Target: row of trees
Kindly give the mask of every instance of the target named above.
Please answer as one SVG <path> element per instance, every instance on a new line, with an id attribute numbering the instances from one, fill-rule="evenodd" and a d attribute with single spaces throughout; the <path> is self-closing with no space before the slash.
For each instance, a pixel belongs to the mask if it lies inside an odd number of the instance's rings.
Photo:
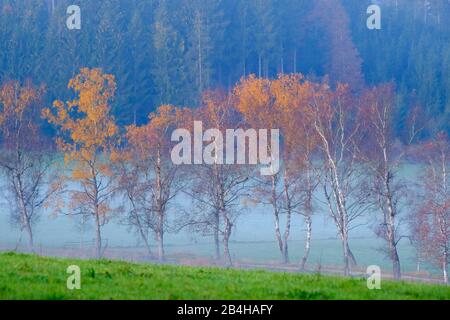
<path id="1" fill-rule="evenodd" d="M 147 114 L 161 104 L 199 105 L 203 90 L 219 87 L 229 90 L 241 78 L 253 73 L 260 77 L 275 78 L 280 73 L 299 73 L 320 77 L 329 74 L 331 83 L 340 82 L 362 88 L 365 82 L 371 85 L 395 80 L 400 96 L 404 101 L 396 111 L 396 133 L 402 133 L 407 121 L 408 107 L 407 97 L 414 91 L 424 111 L 440 129 L 449 132 L 450 31 L 445 22 L 450 13 L 450 3 L 446 0 L 378 0 L 382 10 L 382 30 L 373 31 L 366 28 L 366 11 L 372 0 L 164 0 L 44 0 L 40 1 L 18 0 L 0 0 L 0 81 L 32 78 L 34 82 L 43 82 L 49 85 L 45 99 L 49 104 L 64 92 L 66 82 L 85 66 L 100 66 L 107 72 L 115 74 L 118 87 L 117 99 L 111 105 L 113 114 L 120 125 L 145 123 Z M 81 7 L 81 30 L 68 30 L 66 26 L 67 7 L 74 4 Z"/>
<path id="2" fill-rule="evenodd" d="M 385 248 L 396 279 L 401 277 L 398 243 L 403 237 L 411 236 L 421 255 L 439 263 L 448 282 L 450 202 L 448 171 L 450 151 L 448 137 L 442 132 L 426 143 L 412 144 L 426 125 L 415 107 L 408 117 L 408 134 L 401 139 L 396 138 L 394 111 L 397 103 L 394 85 L 386 84 L 364 89 L 361 94 L 356 94 L 345 85 L 330 86 L 327 81 L 313 82 L 299 74 L 281 75 L 274 81 L 253 76 L 243 78 L 230 92 L 210 91 L 204 92 L 201 107 L 192 109 L 164 105 L 149 115 L 148 124 L 120 129 L 111 113 L 111 103 L 115 96 L 116 86 L 114 77 L 97 69 L 85 68 L 68 83 L 76 98 L 65 102 L 56 100 L 51 108 L 43 108 L 39 100 L 42 91 L 29 84 L 21 85 L 14 81 L 5 83 L 0 92 L 0 124 L 3 150 L 0 165 L 4 173 L 13 215 L 29 236 L 29 245 L 33 245 L 32 222 L 45 204 L 62 213 L 92 218 L 96 227 L 96 255 L 102 257 L 102 227 L 117 213 L 127 225 L 133 226 L 151 255 L 150 235 L 156 239 L 159 259 L 164 260 L 164 232 L 185 228 L 213 236 L 215 243 L 215 255 L 228 265 L 232 264 L 229 241 L 236 220 L 250 201 L 271 206 L 274 218 L 274 229 L 283 263 L 289 263 L 288 243 L 293 215 L 304 217 L 307 232 L 304 255 L 299 268 L 304 269 L 309 256 L 313 215 L 317 206 L 323 202 L 342 242 L 344 272 L 347 276 L 357 262 L 350 245 L 350 235 L 360 217 L 372 213 L 376 218 L 374 232 L 385 241 Z M 203 152 L 212 160 L 205 164 L 191 165 L 175 165 L 170 158 L 177 141 L 172 141 L 172 132 L 179 127 L 193 131 L 194 121 L 202 121 L 204 128 L 217 128 L 223 132 L 228 128 L 257 129 L 279 128 L 281 132 L 280 171 L 272 176 L 259 176 L 258 166 L 221 164 L 217 136 L 203 136 L 208 145 Z M 399 170 L 410 159 L 420 162 L 425 178 L 420 180 L 420 189 L 402 179 Z M 38 118 L 39 113 L 56 129 L 58 153 L 53 151 L 53 143 L 41 134 Z M 408 216 L 411 234 L 402 233 L 400 224 Z M 405 203 L 414 198 L 420 199 L 407 216 Z M 191 207 L 181 206 L 178 199 L 187 195 L 192 199 Z M 171 224 L 168 216 L 177 213 L 176 223 Z M 64 155 L 65 168 L 60 168 L 60 154 Z M 249 144 L 253 137 L 243 133 Z M 281 225 L 280 215 L 285 215 L 285 224 Z"/>

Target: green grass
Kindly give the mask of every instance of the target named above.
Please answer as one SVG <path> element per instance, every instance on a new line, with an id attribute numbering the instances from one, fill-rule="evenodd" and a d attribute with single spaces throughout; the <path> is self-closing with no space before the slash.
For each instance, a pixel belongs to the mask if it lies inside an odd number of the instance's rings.
<path id="1" fill-rule="evenodd" d="M 10 253 L 0 254 L 0 299 L 302 299 L 450 299 L 450 287 L 445 286 L 386 281 L 382 281 L 382 290 L 367 290 L 365 279 L 350 279 L 337 277 L 258 271 L 246 271 L 229 269 L 137 264 L 125 262 L 102 260 L 98 261 L 90 260 L 60 259 Z M 67 276 L 66 270 L 69 265 L 78 265 L 81 270 L 81 290 L 68 290 L 66 286 Z"/>

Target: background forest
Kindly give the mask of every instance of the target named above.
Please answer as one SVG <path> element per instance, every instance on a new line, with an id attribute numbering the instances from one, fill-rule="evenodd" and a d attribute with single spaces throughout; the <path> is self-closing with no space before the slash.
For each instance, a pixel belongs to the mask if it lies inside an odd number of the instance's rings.
<path id="1" fill-rule="evenodd" d="M 325 1 L 287 0 L 119 0 L 98 1 L 67 0 L 0 0 L 0 81 L 30 79 L 36 84 L 44 84 L 46 88 L 45 98 L 49 103 L 71 93 L 66 87 L 68 80 L 77 74 L 81 67 L 98 67 L 116 76 L 117 92 L 113 107 L 114 116 L 120 125 L 145 123 L 149 112 L 164 104 L 198 106 L 201 93 L 210 88 L 230 89 L 242 77 L 250 74 L 273 79 L 280 73 L 302 73 L 313 79 L 328 75 L 332 84 L 337 81 L 352 84 L 356 91 L 363 83 L 371 85 L 394 80 L 398 95 L 396 110 L 396 133 L 402 136 L 409 107 L 419 104 L 426 115 L 432 119 L 429 127 L 450 132 L 450 29 L 447 22 L 450 15 L 450 2 L 446 0 L 329 0 Z M 380 4 L 382 9 L 382 30 L 367 30 L 367 8 L 370 3 Z M 67 7 L 75 3 L 81 7 L 82 23 L 81 30 L 70 30 L 66 27 Z"/>

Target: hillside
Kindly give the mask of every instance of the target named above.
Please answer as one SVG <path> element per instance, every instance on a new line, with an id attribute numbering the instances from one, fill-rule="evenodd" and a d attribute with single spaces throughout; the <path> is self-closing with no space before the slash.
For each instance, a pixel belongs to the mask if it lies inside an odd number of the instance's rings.
<path id="1" fill-rule="evenodd" d="M 201 268 L 161 265 L 149 265 L 103 260 L 99 261 L 50 258 L 10 253 L 0 254 L 0 299 L 205 299 L 298 299 L 302 300 L 321 299 L 450 299 L 450 287 L 400 282 L 382 281 L 382 290 L 367 290 L 365 279 L 349 279 L 317 275 L 274 273 L 263 271 L 244 271 L 231 269 Z M 66 288 L 67 275 L 66 270 L 69 265 L 78 265 L 81 270 L 81 289 L 71 291 Z"/>

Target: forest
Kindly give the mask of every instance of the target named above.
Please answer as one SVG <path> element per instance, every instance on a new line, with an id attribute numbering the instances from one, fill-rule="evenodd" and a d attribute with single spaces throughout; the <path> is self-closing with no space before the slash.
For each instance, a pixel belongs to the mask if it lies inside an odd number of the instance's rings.
<path id="1" fill-rule="evenodd" d="M 46 87 L 46 101 L 50 103 L 57 97 L 70 95 L 65 85 L 83 67 L 99 67 L 115 76 L 118 84 L 118 95 L 112 106 L 115 118 L 122 125 L 146 123 L 147 114 L 163 104 L 198 106 L 202 91 L 213 88 L 231 89 L 241 77 L 254 74 L 260 77 L 274 78 L 280 73 L 301 73 L 313 79 L 328 75 L 332 82 L 352 83 L 358 86 L 394 81 L 397 87 L 398 101 L 396 105 L 396 133 L 402 133 L 411 99 L 416 99 L 433 122 L 432 127 L 449 132 L 450 96 L 450 29 L 448 25 L 450 6 L 449 0 L 378 0 L 382 10 L 382 30 L 370 30 L 366 27 L 368 0 L 332 0 L 322 1 L 294 0 L 125 0 L 94 1 L 50 0 L 37 1 L 18 0 L 0 0 L 0 80 L 13 79 L 23 81 L 30 78 L 35 83 Z M 82 25 L 80 30 L 68 30 L 66 26 L 67 9 L 72 3 L 81 7 Z"/>
<path id="2" fill-rule="evenodd" d="M 236 218 L 255 203 L 270 207 L 274 222 L 273 227 L 282 265 L 290 262 L 288 244 L 293 216 L 301 217 L 306 228 L 304 254 L 297 268 L 304 271 L 311 248 L 312 220 L 319 202 L 324 206 L 342 244 L 343 274 L 349 276 L 358 261 L 351 248 L 351 235 L 361 216 L 374 215 L 373 233 L 381 239 L 395 279 L 401 279 L 401 263 L 398 252 L 398 243 L 407 237 L 414 244 L 418 256 L 439 268 L 444 282 L 448 283 L 448 265 L 450 258 L 450 145 L 448 136 L 450 128 L 450 31 L 445 20 L 450 14 L 450 1 L 378 1 L 383 11 L 382 30 L 368 30 L 366 25 L 368 1 L 348 0 L 250 0 L 77 1 L 82 13 L 81 30 L 67 30 L 66 9 L 73 1 L 2 1 L 0 45 L 0 132 L 2 189 L 9 204 L 9 211 L 18 228 L 27 234 L 29 250 L 34 250 L 33 227 L 45 208 L 57 214 L 77 215 L 94 222 L 96 258 L 104 255 L 103 228 L 114 217 L 121 216 L 127 225 L 132 226 L 152 257 L 165 261 L 164 237 L 167 232 L 184 229 L 213 236 L 215 258 L 227 266 L 233 265 L 229 242 Z M 191 129 L 196 120 L 210 128 L 281 129 L 280 171 L 270 176 L 260 176 L 258 165 L 229 165 L 216 162 L 194 166 L 173 164 L 170 155 L 175 144 L 170 134 L 177 128 Z M 412 183 L 398 173 L 405 164 L 419 165 L 421 169 Z M 190 206 L 184 209 L 178 202 L 180 195 L 190 197 Z M 169 225 L 168 216 L 177 214 L 176 225 Z M 400 225 L 407 226 L 407 235 L 400 231 Z M 157 247 L 156 253 L 150 248 L 153 240 Z M 209 151 L 216 157 L 217 149 L 210 147 Z"/>

